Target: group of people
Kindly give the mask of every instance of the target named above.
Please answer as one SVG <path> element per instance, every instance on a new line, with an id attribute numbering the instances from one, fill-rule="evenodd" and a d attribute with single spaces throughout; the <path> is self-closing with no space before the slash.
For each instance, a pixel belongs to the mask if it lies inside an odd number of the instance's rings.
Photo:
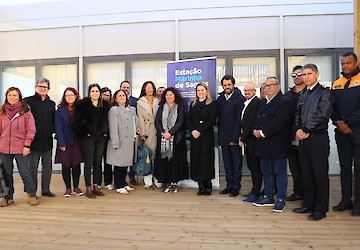
<path id="1" fill-rule="evenodd" d="M 330 149 L 328 131 L 329 118 L 336 125 L 335 136 L 340 160 L 342 196 L 341 202 L 332 209 L 336 211 L 352 210 L 352 215 L 360 215 L 360 178 L 358 146 L 360 119 L 360 73 L 356 54 L 347 52 L 341 59 L 343 77 L 335 81 L 330 90 L 318 83 L 319 73 L 317 66 L 313 64 L 293 67 L 292 75 L 294 86 L 286 93 L 282 95 L 280 83 L 275 77 L 269 76 L 261 87 L 260 99 L 256 96 L 255 84 L 249 83 L 244 86 L 244 96 L 235 85 L 235 78 L 227 74 L 221 79 L 222 91 L 216 101 L 212 99 L 207 85 L 203 83 L 196 84 L 194 100 L 186 111 L 178 89 L 171 87 L 157 89 L 152 81 L 143 83 L 139 99 L 131 96 L 131 83 L 124 80 L 113 96 L 110 89 L 95 83 L 89 85 L 87 96 L 81 100 L 77 89 L 67 87 L 55 112 L 55 104 L 47 95 L 50 88 L 50 81 L 44 78 L 37 81 L 34 96 L 23 99 L 19 88 L 12 87 L 7 90 L 4 103 L 0 110 L 0 149 L 6 183 L 11 191 L 0 203 L 1 207 L 13 204 L 13 159 L 15 158 L 30 205 L 37 205 L 37 173 L 40 157 L 42 161 L 42 195 L 50 197 L 56 196 L 50 191 L 52 136 L 54 132 L 57 143 L 55 163 L 62 163 L 62 174 L 66 189 L 64 196 L 84 195 L 79 186 L 80 164 L 84 163 L 85 194 L 89 199 L 105 195 L 100 190 L 102 182 L 102 161 L 104 160 L 104 184 L 108 190 L 114 189 L 122 195 L 134 190 L 125 180 L 128 173 L 131 185 L 137 184 L 133 167 L 139 143 L 144 143 L 155 157 L 153 173 L 144 177 L 145 189 L 154 185 L 166 192 L 177 193 L 178 182 L 189 177 L 198 183 L 198 195 L 212 195 L 212 180 L 215 176 L 214 127 L 218 127 L 219 140 L 226 174 L 226 186 L 219 194 L 235 197 L 240 194 L 242 171 L 242 156 L 245 155 L 252 179 L 252 188 L 243 201 L 252 203 L 256 206 L 271 206 L 274 212 L 282 212 L 285 208 L 285 201 L 303 200 L 301 207 L 294 209 L 294 213 L 310 213 L 308 220 L 320 220 L 326 217 L 329 201 L 328 155 Z M 287 186 L 287 162 L 290 167 L 294 183 L 294 192 L 286 197 Z M 190 148 L 190 172 L 187 163 L 185 129 L 189 130 Z M 355 197 L 353 202 L 352 181 L 352 167 L 354 161 Z"/>

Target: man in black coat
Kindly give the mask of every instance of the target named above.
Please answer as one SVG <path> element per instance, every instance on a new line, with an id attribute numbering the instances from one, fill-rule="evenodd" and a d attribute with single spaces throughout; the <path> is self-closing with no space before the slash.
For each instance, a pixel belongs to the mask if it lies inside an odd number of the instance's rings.
<path id="1" fill-rule="evenodd" d="M 297 213 L 305 213 L 312 212 L 308 219 L 311 220 L 320 220 L 326 217 L 326 212 L 328 211 L 329 195 L 329 179 L 328 175 L 329 165 L 328 157 L 330 151 L 328 131 L 328 123 L 332 110 L 334 99 L 329 88 L 322 86 L 318 81 L 319 74 L 317 66 L 313 64 L 307 64 L 303 66 L 303 75 L 304 81 L 307 86 L 307 91 L 302 94 L 299 98 L 298 104 L 295 116 L 295 122 L 296 136 L 300 139 L 299 152 L 304 188 L 304 197 L 303 206 L 292 210 Z"/>
<path id="2" fill-rule="evenodd" d="M 38 168 L 40 157 L 42 160 L 42 180 L 41 184 L 43 196 L 52 197 L 56 196 L 50 190 L 50 184 L 52 172 L 52 159 L 53 137 L 53 133 L 55 133 L 54 117 L 55 115 L 55 102 L 51 100 L 48 94 L 50 87 L 50 82 L 47 78 L 42 78 L 37 80 L 35 88 L 36 94 L 25 99 L 30 107 L 35 120 L 37 132 L 31 146 L 31 170 L 36 189 L 37 190 L 38 183 L 37 178 Z"/>
<path id="3" fill-rule="evenodd" d="M 260 165 L 262 173 L 264 177 L 264 191 L 265 195 L 253 203 L 256 206 L 273 206 L 273 212 L 282 212 L 285 208 L 285 204 L 287 184 L 287 159 L 291 135 L 293 113 L 293 109 L 289 99 L 282 95 L 280 84 L 275 77 L 268 77 L 265 82 L 264 87 L 266 96 L 266 100 L 261 101 L 259 105 L 255 125 L 253 133 L 256 138 L 254 150 L 254 155 L 260 158 Z M 277 188 L 277 201 L 274 206 L 273 190 L 274 192 L 274 176 Z"/>
<path id="4" fill-rule="evenodd" d="M 285 199 L 289 201 L 303 200 L 304 191 L 301 170 L 301 166 L 300 162 L 298 149 L 299 145 L 299 140 L 295 134 L 296 132 L 294 128 L 293 130 L 289 152 L 288 161 L 293 180 L 293 193 Z M 299 96 L 306 90 L 306 86 L 303 80 L 302 73 L 302 66 L 298 65 L 293 68 L 291 76 L 292 76 L 295 86 L 291 88 L 285 95 L 290 99 L 294 112 L 293 114 L 295 115 L 295 112 L 298 101 Z"/>
<path id="5" fill-rule="evenodd" d="M 235 83 L 235 79 L 230 75 L 225 75 L 221 81 L 222 86 L 224 90 L 217 99 L 218 111 L 219 144 L 222 150 L 223 159 L 226 175 L 226 180 L 227 184 L 226 188 L 221 191 L 220 194 L 228 194 L 232 197 L 238 196 L 241 186 L 240 182 L 242 173 L 242 161 L 241 150 L 239 144 L 241 122 L 240 118 L 245 99 L 244 97 L 238 89 L 234 87 Z"/>
<path id="6" fill-rule="evenodd" d="M 253 149 L 256 137 L 254 137 L 253 132 L 258 107 L 260 100 L 256 95 L 256 90 L 254 84 L 250 83 L 244 86 L 244 94 L 246 99 L 242 113 L 241 120 L 241 136 L 239 141 L 239 145 L 245 149 L 246 159 L 248 167 L 251 172 L 252 182 L 253 186 L 250 193 L 246 195 L 245 202 L 252 202 L 256 201 L 259 197 L 262 184 L 262 173 L 260 167 L 260 162 L 259 158 L 253 155 Z"/>

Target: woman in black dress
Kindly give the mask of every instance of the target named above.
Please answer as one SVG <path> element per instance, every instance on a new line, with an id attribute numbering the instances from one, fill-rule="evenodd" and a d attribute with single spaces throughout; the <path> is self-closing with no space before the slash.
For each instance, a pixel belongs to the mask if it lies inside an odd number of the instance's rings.
<path id="1" fill-rule="evenodd" d="M 187 126 L 191 136 L 190 157 L 191 161 L 190 166 L 190 173 L 191 179 L 198 182 L 199 190 L 197 194 L 200 195 L 211 195 L 212 191 L 212 186 L 211 179 L 215 179 L 214 154 L 214 133 L 213 126 L 215 125 L 217 116 L 217 105 L 211 98 L 209 90 L 207 85 L 203 83 L 199 83 L 196 87 L 196 95 L 195 100 L 191 103 L 187 119 Z"/>
<path id="2" fill-rule="evenodd" d="M 156 115 L 155 122 L 155 126 L 157 131 L 156 168 L 157 168 L 155 172 L 160 183 L 164 183 L 166 185 L 164 188 L 164 192 L 172 192 L 176 193 L 178 190 L 177 182 L 188 178 L 188 166 L 186 158 L 186 149 L 184 125 L 185 119 L 185 113 L 181 97 L 178 91 L 172 87 L 168 87 L 163 93 L 163 97 Z"/>

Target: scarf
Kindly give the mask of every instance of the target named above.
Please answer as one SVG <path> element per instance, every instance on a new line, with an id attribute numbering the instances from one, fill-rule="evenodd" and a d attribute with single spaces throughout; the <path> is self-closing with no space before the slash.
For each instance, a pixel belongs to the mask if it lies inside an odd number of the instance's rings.
<path id="1" fill-rule="evenodd" d="M 20 101 L 15 105 L 13 106 L 9 104 L 7 104 L 5 105 L 5 109 L 6 113 L 10 120 L 20 111 L 22 104 Z"/>
<path id="2" fill-rule="evenodd" d="M 173 128 L 176 122 L 178 114 L 178 104 L 174 103 L 172 107 L 170 108 L 168 104 L 166 102 L 163 106 L 162 119 L 162 126 L 164 130 L 164 132 L 168 132 L 171 128 Z M 170 140 L 166 140 L 166 139 L 162 137 L 161 140 L 161 158 L 163 159 L 168 158 L 169 161 L 173 156 L 173 142 L 174 136 L 172 136 Z"/>

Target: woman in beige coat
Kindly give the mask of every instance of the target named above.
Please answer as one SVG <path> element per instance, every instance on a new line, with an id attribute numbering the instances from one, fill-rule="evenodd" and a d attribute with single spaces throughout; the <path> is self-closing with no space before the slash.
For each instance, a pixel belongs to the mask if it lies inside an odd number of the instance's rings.
<path id="1" fill-rule="evenodd" d="M 122 90 L 117 90 L 114 94 L 113 98 L 111 101 L 111 108 L 109 112 L 109 126 L 110 138 L 108 142 L 107 153 L 107 163 L 110 165 L 114 165 L 114 179 L 116 191 L 121 194 L 126 194 L 134 189 L 127 185 L 125 180 L 127 172 L 128 166 L 132 166 L 133 164 L 136 152 L 136 146 L 137 136 L 140 132 L 137 115 L 134 107 L 129 106 L 130 101 L 129 101 L 126 93 Z"/>
<path id="2" fill-rule="evenodd" d="M 157 132 L 155 126 L 155 119 L 156 115 L 159 105 L 159 101 L 156 95 L 156 89 L 154 83 L 151 81 L 146 81 L 142 86 L 141 93 L 139 98 L 137 102 L 137 111 L 139 119 L 141 135 L 140 133 L 140 139 L 144 141 L 146 146 L 151 150 L 153 155 L 155 156 L 157 139 L 156 134 Z M 144 177 L 145 188 L 149 188 L 152 184 L 152 174 Z M 155 181 L 156 186 L 160 189 L 161 185 Z"/>

